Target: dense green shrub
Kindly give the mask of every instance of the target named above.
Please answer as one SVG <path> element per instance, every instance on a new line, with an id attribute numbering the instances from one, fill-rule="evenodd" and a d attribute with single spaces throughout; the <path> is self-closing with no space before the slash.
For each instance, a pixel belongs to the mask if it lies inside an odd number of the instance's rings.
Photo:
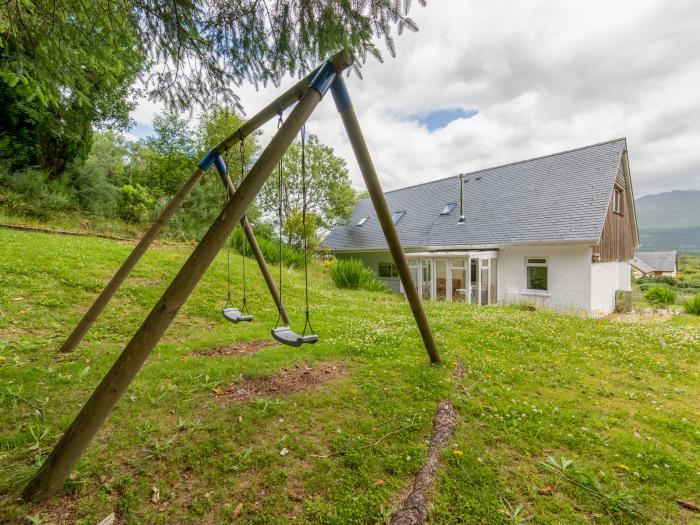
<path id="1" fill-rule="evenodd" d="M 256 235 L 256 240 L 266 261 L 270 264 L 280 264 L 280 254 L 279 239 L 270 238 L 260 235 Z M 282 262 L 285 266 L 295 268 L 302 268 L 304 264 L 304 254 L 303 250 L 298 250 L 283 244 L 282 249 Z M 231 241 L 233 247 L 236 252 L 242 253 L 244 236 L 242 228 L 238 227 L 234 231 Z M 246 244 L 246 252 L 249 257 L 252 257 L 252 251 L 249 244 Z M 309 260 L 312 256 L 311 251 L 309 253 Z"/>
<path id="2" fill-rule="evenodd" d="M 77 209 L 77 203 L 66 181 L 66 177 L 55 180 L 48 180 L 46 173 L 38 169 L 28 168 L 13 172 L 6 171 L 2 173 L 2 184 L 9 189 L 4 198 L 4 205 L 13 213 L 20 215 L 31 215 L 41 218 L 49 218 L 52 214 Z"/>
<path id="3" fill-rule="evenodd" d="M 138 184 L 133 185 L 127 184 L 120 187 L 120 199 L 118 207 L 119 212 L 119 216 L 127 222 L 138 223 L 143 221 L 153 203 L 153 199 L 149 195 L 146 189 Z"/>
<path id="4" fill-rule="evenodd" d="M 673 304 L 676 299 L 676 292 L 670 288 L 661 286 L 657 286 L 649 289 L 645 294 L 645 298 L 654 306 L 663 306 Z"/>
<path id="5" fill-rule="evenodd" d="M 692 298 L 688 300 L 685 304 L 685 311 L 690 314 L 696 315 L 700 315 L 700 292 Z"/>
<path id="6" fill-rule="evenodd" d="M 636 281 L 639 284 L 647 283 L 652 284 L 658 284 L 670 286 L 677 286 L 678 280 L 671 276 L 642 276 L 644 277 L 637 278 Z"/>
<path id="7" fill-rule="evenodd" d="M 345 259 L 337 261 L 332 267 L 330 274 L 334 283 L 338 288 L 355 289 L 362 289 L 372 291 L 382 291 L 386 290 L 384 284 L 375 278 L 373 272 L 358 260 L 354 259 Z"/>
<path id="8" fill-rule="evenodd" d="M 108 171 L 95 164 L 87 164 L 73 169 L 70 174 L 70 187 L 80 209 L 90 215 L 111 218 L 115 216 L 120 193 L 119 189 L 108 181 Z"/>

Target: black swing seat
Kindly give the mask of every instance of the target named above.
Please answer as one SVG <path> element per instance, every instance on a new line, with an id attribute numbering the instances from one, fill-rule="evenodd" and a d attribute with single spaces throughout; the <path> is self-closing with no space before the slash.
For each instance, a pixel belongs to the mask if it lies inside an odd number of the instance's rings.
<path id="1" fill-rule="evenodd" d="M 238 308 L 232 307 L 222 308 L 222 314 L 224 318 L 233 323 L 237 323 L 241 321 L 249 322 L 253 320 L 253 316 L 249 314 L 243 314 Z"/>
<path id="2" fill-rule="evenodd" d="M 302 335 L 296 334 L 290 327 L 284 326 L 276 327 L 271 330 L 271 334 L 275 340 L 287 346 L 298 347 L 304 344 L 313 344 L 317 342 L 319 338 L 316 334 Z"/>

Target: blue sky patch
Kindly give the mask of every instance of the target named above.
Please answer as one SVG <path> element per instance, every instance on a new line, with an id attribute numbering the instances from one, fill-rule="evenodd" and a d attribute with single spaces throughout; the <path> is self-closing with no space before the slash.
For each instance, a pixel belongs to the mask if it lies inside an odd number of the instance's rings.
<path id="1" fill-rule="evenodd" d="M 468 119 L 475 116 L 479 113 L 478 109 L 471 109 L 465 110 L 461 108 L 452 108 L 448 109 L 444 109 L 413 116 L 412 119 L 426 126 L 428 131 L 432 132 L 438 129 L 442 129 L 455 120 L 462 119 Z"/>
<path id="2" fill-rule="evenodd" d="M 129 130 L 133 135 L 139 138 L 145 138 L 154 134 L 153 128 L 151 125 L 139 122 L 136 122 L 135 126 Z"/>

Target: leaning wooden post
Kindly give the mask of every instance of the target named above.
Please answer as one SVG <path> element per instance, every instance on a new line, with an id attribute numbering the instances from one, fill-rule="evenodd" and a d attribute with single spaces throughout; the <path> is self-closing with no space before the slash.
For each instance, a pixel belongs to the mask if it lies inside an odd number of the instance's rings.
<path id="1" fill-rule="evenodd" d="M 290 320 L 282 302 L 273 277 L 268 267 L 263 254 L 258 244 L 253 230 L 245 214 L 240 223 L 243 229 L 244 234 L 252 250 L 271 296 L 284 323 L 289 326 Z M 230 197 L 234 196 L 236 189 L 227 173 L 224 163 L 216 163 L 217 169 Z"/>
<path id="2" fill-rule="evenodd" d="M 197 168 L 146 232 L 130 254 L 88 310 L 58 351 L 65 353 L 71 352 L 79 343 L 105 307 L 113 297 L 140 259 L 189 194 L 205 172 L 202 168 Z M 228 137 L 221 142 L 215 149 L 221 153 L 255 131 L 265 123 L 298 100 L 307 88 L 311 79 L 317 70 L 300 81 L 255 115 Z M 265 272 L 261 266 L 261 271 Z"/>
<path id="3" fill-rule="evenodd" d="M 397 268 L 408 300 L 430 359 L 433 364 L 439 364 L 441 360 L 435 339 L 416 288 L 412 279 L 405 254 L 402 247 L 378 178 L 343 79 L 338 74 L 331 88 L 334 100 L 344 125 L 376 212 L 390 251 Z"/>
<path id="4" fill-rule="evenodd" d="M 342 52 L 322 66 L 303 96 L 222 211 L 148 316 L 47 458 L 40 469 L 23 490 L 22 496 L 27 500 L 39 500 L 48 498 L 54 494 L 88 445 L 138 372 L 229 236 L 307 119 L 319 102 L 338 72 L 342 71 L 351 65 L 351 59 Z M 208 168 L 205 162 L 211 163 L 215 160 L 208 155 L 199 166 L 204 169 Z"/>

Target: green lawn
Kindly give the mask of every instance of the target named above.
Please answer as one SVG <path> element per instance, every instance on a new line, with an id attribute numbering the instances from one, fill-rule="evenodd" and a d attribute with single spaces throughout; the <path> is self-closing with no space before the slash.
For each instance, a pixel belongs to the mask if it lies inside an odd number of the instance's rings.
<path id="1" fill-rule="evenodd" d="M 661 523 L 698 523 L 700 515 L 677 505 L 677 498 L 700 504 L 700 330 L 693 326 L 627 324 L 507 308 L 431 303 L 426 308 L 447 365 L 431 368 L 406 304 L 398 297 L 380 293 L 335 290 L 322 264 L 311 268 L 313 323 L 321 338 L 319 344 L 298 349 L 271 347 L 249 356 L 201 357 L 193 353 L 246 340 L 266 340 L 277 316 L 253 262 L 248 265 L 254 323 L 232 326 L 218 313 L 225 297 L 225 256 L 222 252 L 56 498 L 41 505 L 22 505 L 15 496 L 85 401 L 190 252 L 189 245 L 162 245 L 147 255 L 75 353 L 67 357 L 56 355 L 58 346 L 129 251 L 130 243 L 83 237 L 57 236 L 0 229 L 0 521 L 15 523 L 30 515 L 38 522 L 95 524 L 114 510 L 122 523 L 384 523 L 424 458 L 436 403 L 448 396 L 461 414 L 450 451 L 446 451 L 433 497 L 432 523 L 517 523 L 530 516 L 533 523 L 644 523 L 638 511 Z M 306 366 L 338 366 L 342 376 L 306 391 L 236 403 L 222 403 L 216 393 L 232 384 Z M 303 325 L 303 279 L 300 271 L 286 270 L 285 298 L 297 326 Z M 152 486 L 159 490 L 160 501 L 151 502 Z M 455 375 L 457 360 L 464 360 L 464 368 Z M 316 457 L 347 450 L 343 456 Z"/>

